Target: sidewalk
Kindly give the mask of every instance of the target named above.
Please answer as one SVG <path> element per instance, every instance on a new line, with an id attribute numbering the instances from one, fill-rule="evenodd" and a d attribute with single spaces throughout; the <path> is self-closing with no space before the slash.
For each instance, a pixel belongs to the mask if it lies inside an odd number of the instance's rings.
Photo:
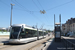
<path id="1" fill-rule="evenodd" d="M 55 38 L 50 44 L 46 50 L 67 50 L 64 45 L 62 41 L 62 40 L 61 38 L 61 42 L 55 42 Z"/>
<path id="2" fill-rule="evenodd" d="M 61 37 L 75 44 L 75 38 L 73 37 L 67 37 L 63 36 Z"/>
<path id="3" fill-rule="evenodd" d="M 0 38 L 9 38 L 11 36 L 7 35 L 0 35 Z"/>

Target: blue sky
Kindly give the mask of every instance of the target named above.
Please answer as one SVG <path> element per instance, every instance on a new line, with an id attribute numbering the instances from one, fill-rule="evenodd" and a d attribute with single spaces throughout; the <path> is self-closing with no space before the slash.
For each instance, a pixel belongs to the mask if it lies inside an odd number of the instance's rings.
<path id="1" fill-rule="evenodd" d="M 66 21 L 72 17 L 74 18 L 75 16 L 75 1 L 73 0 L 0 0 L 0 27 L 6 27 L 10 26 L 10 22 L 11 10 L 11 5 L 9 4 L 13 3 L 11 4 L 15 4 L 15 6 L 13 6 L 12 19 L 12 24 L 26 24 L 32 26 L 34 25 L 35 27 L 36 23 L 39 29 L 42 25 L 44 29 L 48 29 L 53 30 L 54 26 L 54 13 L 56 17 L 56 22 L 59 22 L 59 14 L 61 14 L 61 19 L 62 17 L 61 22 L 61 23 L 65 23 Z M 47 12 L 45 14 L 41 14 L 40 11 L 40 10 L 44 10 Z"/>

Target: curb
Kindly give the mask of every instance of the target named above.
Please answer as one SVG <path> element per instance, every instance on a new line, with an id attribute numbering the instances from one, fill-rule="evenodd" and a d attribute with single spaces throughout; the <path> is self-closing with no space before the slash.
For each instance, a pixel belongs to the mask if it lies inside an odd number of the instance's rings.
<path id="1" fill-rule="evenodd" d="M 38 44 L 35 46 L 30 48 L 29 50 L 43 50 L 43 49 L 46 45 L 47 41 L 50 39 L 51 41 L 52 38 L 51 37 L 49 38 L 43 42 L 39 44 Z"/>
<path id="2" fill-rule="evenodd" d="M 45 41 L 49 39 L 50 38 L 52 37 L 47 37 L 47 38 L 40 40 L 38 40 L 36 44 L 36 41 L 33 46 L 28 47 L 24 50 L 33 50 L 33 48 L 34 48 L 40 44 L 44 42 L 42 41 Z M 31 45 L 31 44 L 30 43 L 30 45 Z"/>
<path id="3" fill-rule="evenodd" d="M 50 39 L 52 40 L 48 40 L 52 42 L 47 42 L 46 45 L 42 50 L 47 50 L 48 46 L 52 44 L 51 43 L 54 41 L 54 37 L 52 38 Z"/>

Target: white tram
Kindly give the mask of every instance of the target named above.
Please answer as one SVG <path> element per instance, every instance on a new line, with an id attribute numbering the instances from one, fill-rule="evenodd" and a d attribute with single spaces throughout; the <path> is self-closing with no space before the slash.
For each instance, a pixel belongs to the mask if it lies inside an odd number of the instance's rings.
<path id="1" fill-rule="evenodd" d="M 23 24 L 14 24 L 16 25 L 12 25 L 10 31 L 10 36 L 9 43 L 25 43 L 36 40 L 46 37 L 47 34 L 46 31 L 44 31 L 33 28 L 30 26 Z"/>

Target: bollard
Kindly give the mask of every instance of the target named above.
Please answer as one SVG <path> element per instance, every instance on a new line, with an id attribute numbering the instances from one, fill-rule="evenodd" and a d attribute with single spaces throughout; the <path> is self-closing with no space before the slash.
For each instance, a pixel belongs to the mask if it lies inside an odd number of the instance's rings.
<path id="1" fill-rule="evenodd" d="M 66 42 L 66 50 L 67 48 L 67 40 Z"/>
<path id="2" fill-rule="evenodd" d="M 72 43 L 72 48 L 73 48 L 73 44 Z M 73 50 L 75 49 L 71 49 Z"/>

